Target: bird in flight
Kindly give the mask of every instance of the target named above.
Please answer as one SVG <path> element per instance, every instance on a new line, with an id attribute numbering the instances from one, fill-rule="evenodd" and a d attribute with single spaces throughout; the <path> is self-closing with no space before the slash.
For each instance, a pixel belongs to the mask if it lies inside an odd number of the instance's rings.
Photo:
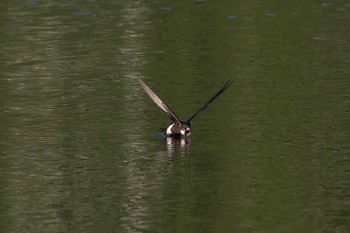
<path id="1" fill-rule="evenodd" d="M 168 137 L 179 138 L 183 135 L 183 136 L 188 137 L 191 135 L 191 124 L 198 114 L 205 109 L 219 96 L 232 84 L 231 80 L 227 81 L 223 87 L 213 96 L 200 108 L 191 116 L 187 120 L 181 121 L 172 109 L 153 92 L 149 86 L 147 86 L 145 82 L 140 78 L 138 79 L 143 88 L 156 105 L 168 114 L 172 122 L 172 124 L 167 127 L 164 132 Z"/>

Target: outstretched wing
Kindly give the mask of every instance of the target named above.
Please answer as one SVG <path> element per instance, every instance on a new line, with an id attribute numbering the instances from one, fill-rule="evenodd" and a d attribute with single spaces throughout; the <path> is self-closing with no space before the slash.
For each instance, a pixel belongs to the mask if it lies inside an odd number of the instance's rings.
<path id="1" fill-rule="evenodd" d="M 191 123 L 191 122 L 199 113 L 205 109 L 219 96 L 231 85 L 233 81 L 232 80 L 228 80 L 230 81 L 227 81 L 223 87 L 212 97 L 195 113 L 185 122 L 190 123 Z"/>
<path id="2" fill-rule="evenodd" d="M 143 88 L 153 101 L 155 104 L 168 114 L 170 118 L 173 122 L 177 122 L 181 124 L 181 122 L 180 120 L 171 108 L 156 95 L 143 81 L 140 77 L 139 79 L 138 79 L 141 84 Z"/>

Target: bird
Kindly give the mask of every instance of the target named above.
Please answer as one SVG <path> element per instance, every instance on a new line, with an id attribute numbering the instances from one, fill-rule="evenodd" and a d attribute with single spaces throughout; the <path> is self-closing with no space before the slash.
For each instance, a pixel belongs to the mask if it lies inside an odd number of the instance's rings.
<path id="1" fill-rule="evenodd" d="M 203 105 L 192 115 L 186 120 L 180 120 L 176 114 L 170 107 L 170 106 L 160 99 L 150 87 L 144 82 L 142 78 L 138 78 L 138 80 L 145 91 L 148 95 L 158 107 L 167 113 L 172 122 L 168 127 L 163 129 L 162 132 L 168 137 L 176 138 L 180 138 L 183 136 L 188 139 L 192 133 L 191 126 L 192 121 L 196 118 L 198 114 L 204 110 L 219 96 L 232 84 L 233 80 L 228 80 L 218 92 L 214 95 Z"/>

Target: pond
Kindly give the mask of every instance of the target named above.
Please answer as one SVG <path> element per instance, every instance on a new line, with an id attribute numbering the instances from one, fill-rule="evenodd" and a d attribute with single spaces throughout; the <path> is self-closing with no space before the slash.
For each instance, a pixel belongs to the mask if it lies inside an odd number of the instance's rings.
<path id="1" fill-rule="evenodd" d="M 28 0 L 24 1 L 3 1 L 0 5 L 1 25 L 0 132 L 0 226 L 3 232 L 211 232 L 347 232 L 350 227 L 349 113 L 349 3 L 345 1 L 328 2 L 224 1 L 197 0 L 191 1 L 69 1 L 65 2 Z M 234 83 L 193 121 L 191 138 L 178 140 L 163 137 L 159 130 L 172 123 L 168 116 L 151 101 L 137 80 L 141 77 L 176 113 L 180 119 L 187 119 L 230 79 Z"/>

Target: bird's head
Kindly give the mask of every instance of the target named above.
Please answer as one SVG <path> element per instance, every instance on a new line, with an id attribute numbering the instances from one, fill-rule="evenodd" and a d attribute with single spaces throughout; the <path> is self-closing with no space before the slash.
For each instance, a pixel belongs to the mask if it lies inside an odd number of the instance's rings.
<path id="1" fill-rule="evenodd" d="M 187 137 L 189 137 L 191 134 L 191 128 L 190 124 L 186 123 L 183 123 L 181 126 L 180 133 L 181 131 L 181 134 Z"/>

